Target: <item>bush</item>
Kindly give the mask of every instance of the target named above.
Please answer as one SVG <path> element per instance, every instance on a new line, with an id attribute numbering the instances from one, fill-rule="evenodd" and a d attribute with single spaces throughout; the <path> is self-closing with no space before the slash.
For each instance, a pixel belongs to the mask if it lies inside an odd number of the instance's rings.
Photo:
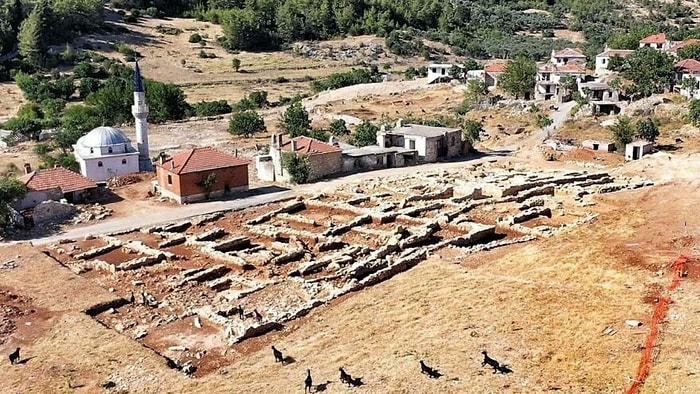
<path id="1" fill-rule="evenodd" d="M 202 101 L 194 105 L 194 109 L 197 116 L 213 116 L 232 112 L 232 107 L 224 100 L 218 100 L 216 101 Z"/>
<path id="2" fill-rule="evenodd" d="M 236 58 L 233 58 L 232 61 L 232 67 L 234 68 L 235 72 L 239 72 L 241 66 L 241 62 L 240 59 Z"/>
<path id="3" fill-rule="evenodd" d="M 132 13 L 130 14 L 124 15 L 123 18 L 122 18 L 125 23 L 137 23 L 138 21 L 138 17 Z"/>
<path id="4" fill-rule="evenodd" d="M 613 136 L 613 138 L 619 151 L 624 151 L 625 145 L 632 142 L 633 138 L 635 134 L 635 130 L 631 123 L 630 117 L 625 116 L 621 116 L 617 118 L 616 123 L 608 127 Z"/>
<path id="5" fill-rule="evenodd" d="M 329 75 L 326 79 L 318 81 L 311 81 L 311 89 L 315 92 L 319 92 L 330 89 L 336 89 L 348 86 L 365 83 L 379 82 L 381 77 L 376 66 L 369 69 L 354 69 L 351 71 L 340 73 L 336 73 Z"/>
<path id="6" fill-rule="evenodd" d="M 285 83 L 289 82 L 289 79 L 283 76 L 279 76 L 275 78 L 275 82 L 278 83 Z"/>
<path id="7" fill-rule="evenodd" d="M 73 70 L 74 76 L 78 77 L 79 78 L 90 77 L 93 75 L 94 71 L 93 65 L 89 62 L 80 62 L 75 66 Z"/>
<path id="8" fill-rule="evenodd" d="M 329 133 L 326 132 L 320 129 L 312 129 L 308 131 L 307 130 L 306 136 L 320 141 L 327 142 L 329 141 L 330 137 Z"/>
<path id="9" fill-rule="evenodd" d="M 82 78 L 79 84 L 78 89 L 80 98 L 83 99 L 87 97 L 90 93 L 95 92 L 99 90 L 101 86 L 100 80 L 93 78 Z"/>
<path id="10" fill-rule="evenodd" d="M 202 50 L 201 49 L 198 55 L 199 58 L 207 59 L 208 58 L 217 58 L 217 55 L 214 53 L 207 53 L 206 51 Z"/>
<path id="11" fill-rule="evenodd" d="M 191 34 L 188 41 L 190 42 L 188 43 L 198 43 L 202 41 L 202 39 L 201 35 L 197 33 L 192 33 L 194 34 Z"/>
<path id="12" fill-rule="evenodd" d="M 167 35 L 178 35 L 182 33 L 182 29 L 177 28 L 172 26 L 158 25 L 155 30 L 159 33 Z M 148 15 L 148 11 L 147 9 L 147 13 Z M 150 16 L 154 16 L 156 15 L 152 15 Z"/>
<path id="13" fill-rule="evenodd" d="M 290 105 L 284 113 L 281 120 L 281 128 L 292 137 L 305 135 L 310 128 L 310 121 L 308 112 L 303 107 L 300 102 L 295 102 L 294 104 Z"/>
<path id="14" fill-rule="evenodd" d="M 366 120 L 359 125 L 357 127 L 354 134 L 350 137 L 350 144 L 360 147 L 362 147 L 376 144 L 377 136 L 377 132 L 379 131 L 379 127 Z"/>
<path id="15" fill-rule="evenodd" d="M 44 100 L 40 103 L 44 118 L 58 118 L 65 108 L 66 104 L 65 100 L 58 98 L 53 99 L 48 99 Z"/>
<path id="16" fill-rule="evenodd" d="M 269 102 L 267 98 L 269 94 L 265 91 L 252 91 L 248 96 L 248 98 L 253 105 L 257 108 L 264 108 L 268 106 Z"/>
<path id="17" fill-rule="evenodd" d="M 134 61 L 136 58 L 141 57 L 140 54 L 131 47 L 123 42 L 122 42 L 117 41 L 114 45 L 115 50 L 123 55 L 124 55 L 128 62 L 129 61 Z"/>
<path id="18" fill-rule="evenodd" d="M 306 155 L 300 155 L 295 152 L 282 152 L 282 167 L 286 170 L 290 177 L 291 182 L 296 184 L 307 183 L 310 172 L 310 166 L 308 158 Z"/>
<path id="19" fill-rule="evenodd" d="M 247 111 L 237 112 L 232 115 L 229 124 L 229 132 L 234 135 L 239 135 L 247 138 L 251 137 L 255 133 L 264 132 L 266 129 L 263 119 L 254 111 L 248 109 Z"/>
<path id="20" fill-rule="evenodd" d="M 346 135 L 350 133 L 349 129 L 347 128 L 346 123 L 343 119 L 337 119 L 332 121 L 330 125 L 329 130 L 332 135 L 339 136 Z"/>

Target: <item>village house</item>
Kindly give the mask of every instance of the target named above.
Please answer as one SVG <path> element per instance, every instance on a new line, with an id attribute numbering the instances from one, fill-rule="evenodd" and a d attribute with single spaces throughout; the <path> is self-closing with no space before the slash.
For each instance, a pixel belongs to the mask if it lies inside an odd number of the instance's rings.
<path id="1" fill-rule="evenodd" d="M 385 128 L 381 130 L 377 134 L 377 145 L 381 148 L 398 147 L 402 147 L 409 150 L 416 150 L 419 162 L 435 162 L 440 159 L 452 158 L 461 155 L 469 149 L 467 142 L 462 139 L 462 129 L 456 128 L 436 127 L 412 124 L 404 124 L 400 118 L 396 123 L 395 127 L 389 130 Z"/>
<path id="2" fill-rule="evenodd" d="M 582 143 L 582 147 L 588 149 L 598 151 L 613 152 L 615 149 L 615 144 L 609 141 L 587 140 L 583 140 Z"/>
<path id="3" fill-rule="evenodd" d="M 625 149 L 625 159 L 628 161 L 641 159 L 645 155 L 651 153 L 653 145 L 651 142 L 642 140 L 636 141 L 626 144 Z"/>
<path id="4" fill-rule="evenodd" d="M 546 64 L 538 68 L 538 72 L 536 78 L 535 99 L 542 100 L 546 100 L 555 99 L 559 102 L 565 101 L 567 95 L 574 93 L 572 92 L 565 92 L 561 85 L 561 79 L 568 75 L 572 77 L 579 83 L 585 80 L 586 74 L 585 68 L 576 62 L 559 66 L 552 64 Z"/>
<path id="5" fill-rule="evenodd" d="M 674 86 L 674 90 L 683 96 L 690 99 L 700 99 L 700 62 L 694 59 L 679 60 L 675 65 L 675 78 L 677 82 Z"/>
<path id="6" fill-rule="evenodd" d="M 651 48 L 657 50 L 663 51 L 667 51 L 671 48 L 671 43 L 666 37 L 665 33 L 661 33 L 648 36 L 639 41 L 639 48 Z"/>
<path id="7" fill-rule="evenodd" d="M 550 59 L 550 63 L 556 66 L 563 66 L 568 64 L 573 63 L 577 64 L 585 68 L 586 60 L 586 56 L 580 48 L 565 48 L 560 50 L 553 50 Z"/>
<path id="8" fill-rule="evenodd" d="M 618 56 L 622 58 L 625 58 L 635 52 L 632 50 L 624 50 L 608 49 L 607 46 L 604 51 L 596 56 L 595 61 L 595 69 L 594 74 L 596 77 L 605 75 L 610 73 L 608 67 L 611 57 Z"/>
<path id="9" fill-rule="evenodd" d="M 171 157 L 161 156 L 156 166 L 157 180 L 154 184 L 155 191 L 161 195 L 174 200 L 182 204 L 212 198 L 216 198 L 237 191 L 247 191 L 249 186 L 248 171 L 249 161 L 245 160 L 211 147 L 199 147 L 183 151 Z"/>
<path id="10" fill-rule="evenodd" d="M 283 165 L 283 158 L 284 152 L 293 152 L 307 157 L 309 162 L 309 172 L 308 181 L 313 181 L 331 175 L 341 173 L 343 169 L 342 148 L 305 136 L 301 136 L 286 140 L 282 134 L 272 134 L 268 155 L 260 155 L 256 157 L 256 166 L 258 178 L 265 181 L 289 181 L 290 177 Z"/>
<path id="11" fill-rule="evenodd" d="M 696 39 L 689 39 L 679 42 L 675 42 L 671 44 L 670 48 L 668 49 L 668 53 L 676 57 L 678 56 L 678 50 L 691 45 L 696 45 L 700 43 L 700 40 Z"/>
<path id="12" fill-rule="evenodd" d="M 60 167 L 32 171 L 30 164 L 25 164 L 25 174 L 18 180 L 25 185 L 27 189 L 27 193 L 24 198 L 12 204 L 13 208 L 17 210 L 21 210 L 33 208 L 41 203 L 45 201 L 58 201 L 64 199 L 71 203 L 81 202 L 88 198 L 90 194 L 96 190 L 98 186 L 94 181 L 70 170 Z"/>
<path id="13" fill-rule="evenodd" d="M 417 164 L 417 150 L 408 149 L 401 146 L 382 147 L 375 145 L 360 147 L 350 147 L 342 151 L 343 161 L 343 172 L 348 173 L 352 172 L 373 170 L 389 168 L 409 166 Z"/>
<path id="14" fill-rule="evenodd" d="M 506 63 L 492 63 L 484 67 L 484 72 L 485 74 L 484 79 L 488 87 L 497 87 L 501 76 L 505 71 L 506 67 Z"/>
<path id="15" fill-rule="evenodd" d="M 453 69 L 455 67 L 459 68 L 459 74 L 464 74 L 464 66 L 459 64 L 429 64 L 427 67 L 428 75 L 427 73 L 428 83 L 439 82 L 449 82 L 453 77 L 454 72 Z"/>

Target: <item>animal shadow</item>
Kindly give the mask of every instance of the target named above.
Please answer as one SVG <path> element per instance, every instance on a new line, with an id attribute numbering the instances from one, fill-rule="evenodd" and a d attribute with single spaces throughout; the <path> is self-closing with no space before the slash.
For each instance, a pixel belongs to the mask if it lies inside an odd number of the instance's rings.
<path id="1" fill-rule="evenodd" d="M 497 371 L 502 374 L 509 374 L 515 372 L 511 369 L 510 369 L 508 365 L 504 364 L 503 364 L 498 367 L 497 366 Z"/>
<path id="2" fill-rule="evenodd" d="M 296 359 L 291 356 L 285 356 L 282 361 L 283 366 L 284 365 L 287 365 L 292 364 L 296 362 Z"/>
<path id="3" fill-rule="evenodd" d="M 327 381 L 324 383 L 322 383 L 315 386 L 315 392 L 324 392 L 327 390 L 328 386 L 328 385 L 332 383 L 331 381 Z"/>
<path id="4" fill-rule="evenodd" d="M 17 361 L 16 364 L 21 364 L 23 365 L 27 363 L 31 360 L 37 357 L 35 356 L 31 356 L 33 357 L 30 357 Z"/>

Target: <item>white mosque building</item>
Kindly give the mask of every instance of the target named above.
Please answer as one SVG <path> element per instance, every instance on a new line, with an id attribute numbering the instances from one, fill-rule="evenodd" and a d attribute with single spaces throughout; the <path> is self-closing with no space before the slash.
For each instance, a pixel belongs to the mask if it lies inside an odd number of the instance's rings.
<path id="1" fill-rule="evenodd" d="M 137 148 L 132 145 L 131 141 L 122 130 L 112 127 L 97 127 L 79 139 L 73 147 L 75 157 L 79 164 L 81 174 L 96 181 L 101 182 L 117 176 L 121 176 L 142 171 L 153 171 L 153 165 L 149 155 L 148 140 L 148 129 L 147 122 L 148 108 L 145 98 L 145 93 L 138 63 L 136 63 L 134 78 L 134 104 L 131 109 L 135 120 Z"/>

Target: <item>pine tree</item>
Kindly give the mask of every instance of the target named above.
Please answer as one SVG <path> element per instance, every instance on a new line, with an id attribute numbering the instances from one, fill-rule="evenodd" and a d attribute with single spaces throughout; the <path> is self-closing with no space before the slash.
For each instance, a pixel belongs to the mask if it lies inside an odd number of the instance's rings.
<path id="1" fill-rule="evenodd" d="M 46 33 L 48 28 L 47 24 L 48 16 L 50 12 L 48 0 L 40 0 L 26 19 L 22 22 L 18 36 L 20 54 L 30 63 L 36 66 L 41 66 L 47 51 L 47 40 Z"/>

